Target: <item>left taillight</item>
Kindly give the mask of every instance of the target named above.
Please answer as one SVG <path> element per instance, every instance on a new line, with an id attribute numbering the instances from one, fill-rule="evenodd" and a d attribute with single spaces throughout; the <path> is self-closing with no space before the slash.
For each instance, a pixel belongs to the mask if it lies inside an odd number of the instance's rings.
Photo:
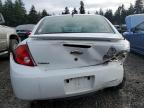
<path id="1" fill-rule="evenodd" d="M 32 66 L 30 67 L 36 66 L 34 61 L 31 55 L 27 44 L 23 44 L 23 45 L 18 46 L 15 50 L 13 54 L 14 56 L 15 62 L 19 64 L 27 66 Z"/>

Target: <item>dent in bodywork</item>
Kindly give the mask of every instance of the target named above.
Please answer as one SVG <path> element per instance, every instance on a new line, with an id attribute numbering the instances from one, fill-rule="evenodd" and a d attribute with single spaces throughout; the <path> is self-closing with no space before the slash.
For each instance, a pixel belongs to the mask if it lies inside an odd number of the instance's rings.
<path id="1" fill-rule="evenodd" d="M 122 56 L 121 57 L 129 52 L 129 42 L 126 40 L 120 40 L 112 42 L 106 41 L 82 41 L 58 40 L 36 40 L 31 41 L 27 42 L 27 43 L 35 61 L 38 66 L 46 68 L 51 70 L 52 69 L 62 69 L 80 67 L 84 67 L 102 64 L 107 61 L 109 61 L 120 56 Z M 108 54 L 108 56 L 109 58 L 104 60 L 104 56 Z M 40 57 L 38 53 L 37 55 L 37 49 L 39 49 L 40 55 L 43 55 L 41 56 Z M 113 50 L 112 51 L 112 52 L 109 51 Z M 44 54 L 42 53 L 45 52 Z"/>

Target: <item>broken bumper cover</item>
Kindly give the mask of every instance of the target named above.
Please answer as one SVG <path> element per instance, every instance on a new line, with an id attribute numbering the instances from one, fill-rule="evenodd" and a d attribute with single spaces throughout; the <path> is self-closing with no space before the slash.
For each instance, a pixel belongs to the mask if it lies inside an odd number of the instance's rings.
<path id="1" fill-rule="evenodd" d="M 123 72 L 124 74 L 123 66 L 118 62 L 111 62 L 107 64 L 100 65 L 87 67 L 70 69 L 50 70 L 41 70 L 40 68 L 36 67 L 29 67 L 16 64 L 11 55 L 10 64 L 10 70 L 12 86 L 16 96 L 21 99 L 26 100 L 35 100 L 52 99 L 63 98 L 68 97 L 81 95 L 89 93 L 100 90 L 105 88 L 119 85 L 122 82 L 123 78 Z M 88 76 L 92 77 L 92 80 L 88 82 L 83 79 L 83 82 L 79 83 L 84 85 L 87 84 L 85 88 L 91 84 L 91 87 L 88 87 L 88 89 L 84 89 L 76 90 L 78 89 L 68 88 L 71 87 L 75 87 L 74 83 L 72 85 L 74 86 L 67 86 L 65 83 L 66 79 L 79 78 L 90 77 Z M 77 82 L 76 79 L 74 82 Z"/>

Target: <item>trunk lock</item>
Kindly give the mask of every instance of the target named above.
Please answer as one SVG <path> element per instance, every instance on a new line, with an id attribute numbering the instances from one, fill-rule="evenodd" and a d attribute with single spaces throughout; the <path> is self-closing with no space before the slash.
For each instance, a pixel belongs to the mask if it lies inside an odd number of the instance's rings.
<path id="1" fill-rule="evenodd" d="M 74 58 L 74 61 L 78 61 L 78 58 Z"/>

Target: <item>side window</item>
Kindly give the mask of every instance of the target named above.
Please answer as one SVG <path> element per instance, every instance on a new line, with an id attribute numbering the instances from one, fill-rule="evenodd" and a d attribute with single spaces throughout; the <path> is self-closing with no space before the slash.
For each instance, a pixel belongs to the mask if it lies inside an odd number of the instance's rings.
<path id="1" fill-rule="evenodd" d="M 136 27 L 136 32 L 139 32 L 142 33 L 140 32 L 144 33 L 144 22 L 140 24 Z"/>

